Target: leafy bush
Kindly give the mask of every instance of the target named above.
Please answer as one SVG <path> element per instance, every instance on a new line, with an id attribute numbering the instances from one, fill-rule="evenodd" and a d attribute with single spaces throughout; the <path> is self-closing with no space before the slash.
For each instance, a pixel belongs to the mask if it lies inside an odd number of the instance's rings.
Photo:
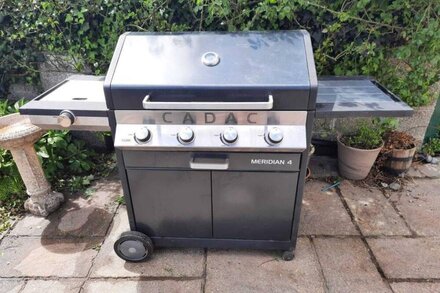
<path id="1" fill-rule="evenodd" d="M 61 177 L 59 173 L 66 173 L 74 175 L 85 173 L 91 170 L 95 165 L 92 158 L 97 155 L 94 151 L 85 147 L 85 143 L 80 140 L 73 140 L 68 131 L 49 131 L 36 143 L 37 154 L 42 158 L 43 166 L 47 176 L 51 179 L 57 177 Z"/>
<path id="2" fill-rule="evenodd" d="M 423 145 L 422 150 L 425 154 L 433 156 L 439 154 L 440 154 L 440 138 L 431 138 L 427 143 Z"/>
<path id="3" fill-rule="evenodd" d="M 380 147 L 383 143 L 383 139 L 384 135 L 390 133 L 397 128 L 397 120 L 392 118 L 373 118 L 370 122 L 366 121 L 362 121 L 358 122 L 357 128 L 355 132 L 350 134 L 344 135 L 341 138 L 341 142 L 348 146 L 360 149 L 365 149 L 369 150 L 374 149 Z"/>
<path id="4" fill-rule="evenodd" d="M 3 116 L 10 114 L 16 113 L 23 104 L 24 106 L 25 101 L 24 100 L 20 100 L 12 104 L 10 101 L 6 100 L 0 100 L 0 117 Z"/>
<path id="5" fill-rule="evenodd" d="M 355 133 L 350 135 L 345 135 L 340 138 L 341 142 L 348 146 L 355 148 L 362 149 L 374 149 L 380 147 L 383 143 L 382 137 L 384 133 L 384 128 L 379 124 L 369 124 L 365 122 L 360 123 Z"/>
<path id="6" fill-rule="evenodd" d="M 412 106 L 424 105 L 430 101 L 429 86 L 438 80 L 440 69 L 440 39 L 439 28 L 440 2 L 436 0 L 419 1 L 413 0 L 396 0 L 392 1 L 372 0 L 349 1 L 341 0 L 332 1 L 278 0 L 191 1 L 183 0 L 171 1 L 167 0 L 117 1 L 98 0 L 92 1 L 55 1 L 7 0 L 0 5 L 0 84 L 6 85 L 15 79 L 38 80 L 38 63 L 43 60 L 41 52 L 68 55 L 72 57 L 78 70 L 88 67 L 96 74 L 106 73 L 118 36 L 125 31 L 186 31 L 190 30 L 227 31 L 306 29 L 311 33 L 318 73 L 322 75 L 373 75 Z"/>
<path id="7" fill-rule="evenodd" d="M 7 150 L 0 149 L 0 207 L 7 197 L 19 194 L 24 190 L 24 187 L 19 174 L 16 166 L 12 158 L 11 153 Z M 0 100 L 0 116 L 11 114 L 17 112 L 19 107 L 25 103 L 21 100 L 17 102 L 13 103 L 6 100 Z"/>

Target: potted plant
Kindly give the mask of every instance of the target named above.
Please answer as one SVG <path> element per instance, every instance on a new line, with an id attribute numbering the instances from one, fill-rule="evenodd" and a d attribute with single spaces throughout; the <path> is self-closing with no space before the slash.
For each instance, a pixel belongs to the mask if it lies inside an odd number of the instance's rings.
<path id="1" fill-rule="evenodd" d="M 422 152 L 427 156 L 438 156 L 440 153 L 440 138 L 438 137 L 433 137 L 435 138 L 430 138 L 429 141 L 424 144 L 422 148 Z"/>
<path id="2" fill-rule="evenodd" d="M 338 136 L 338 165 L 340 174 L 347 179 L 357 180 L 361 180 L 367 177 L 379 153 L 383 146 L 383 141 L 382 137 L 383 131 L 378 127 L 365 123 L 361 123 L 353 134 Z"/>
<path id="3" fill-rule="evenodd" d="M 398 175 L 403 173 L 407 171 L 410 167 L 416 150 L 415 138 L 411 135 L 404 132 L 396 131 L 391 131 L 386 133 L 384 139 L 385 141 L 384 146 L 381 152 L 381 156 L 384 163 L 383 164 L 384 170 L 394 175 Z"/>

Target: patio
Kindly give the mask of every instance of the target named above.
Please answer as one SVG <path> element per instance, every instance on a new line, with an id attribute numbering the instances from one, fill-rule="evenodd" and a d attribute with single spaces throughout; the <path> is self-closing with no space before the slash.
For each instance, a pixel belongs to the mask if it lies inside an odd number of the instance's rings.
<path id="1" fill-rule="evenodd" d="M 184 249 L 158 249 L 150 261 L 138 264 L 126 263 L 118 258 L 113 251 L 113 243 L 119 233 L 128 229 L 128 221 L 125 206 L 117 204 L 117 198 L 123 193 L 116 175 L 95 183 L 92 196 L 69 198 L 62 208 L 46 219 L 28 215 L 16 222 L 11 230 L 0 237 L 0 292 L 94 292 L 98 291 L 119 292 L 401 292 L 440 292 L 440 196 L 440 179 L 415 178 L 399 192 L 384 191 L 374 188 L 362 188 L 344 180 L 338 188 L 322 192 L 327 183 L 318 179 L 311 180 L 306 185 L 300 231 L 295 260 L 288 262 L 281 261 L 279 252 L 258 251 Z"/>

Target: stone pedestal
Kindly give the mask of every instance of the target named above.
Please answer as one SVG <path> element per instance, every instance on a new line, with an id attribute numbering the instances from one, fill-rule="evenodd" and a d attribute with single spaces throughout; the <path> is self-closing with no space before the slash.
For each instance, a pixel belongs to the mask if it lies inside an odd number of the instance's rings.
<path id="1" fill-rule="evenodd" d="M 44 131 L 38 127 L 31 124 L 27 117 L 17 114 L 13 114 L 4 117 L 0 117 L 0 148 L 9 149 L 11 152 L 26 188 L 27 193 L 30 197 L 25 203 L 25 209 L 37 216 L 46 216 L 58 208 L 64 198 L 62 194 L 51 190 L 51 186 L 45 178 L 44 173 L 37 156 L 34 148 L 34 144 L 42 135 Z"/>

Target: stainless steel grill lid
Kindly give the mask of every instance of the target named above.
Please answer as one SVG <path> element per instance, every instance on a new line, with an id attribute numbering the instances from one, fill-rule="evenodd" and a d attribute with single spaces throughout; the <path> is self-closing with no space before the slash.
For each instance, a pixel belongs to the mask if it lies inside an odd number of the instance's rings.
<path id="1" fill-rule="evenodd" d="M 188 33 L 174 34 L 152 33 L 128 33 L 121 36 L 105 81 L 108 109 L 141 109 L 143 100 L 148 96 L 148 100 L 152 105 L 156 102 L 266 102 L 271 93 L 274 101 L 274 108 L 306 110 L 314 105 L 315 97 L 309 95 L 311 88 L 316 88 L 316 76 L 314 69 L 313 57 L 308 33 L 304 31 L 284 31 L 286 32 L 221 33 Z"/>
<path id="2" fill-rule="evenodd" d="M 131 87 L 152 89 L 185 88 L 213 88 L 271 87 L 306 88 L 310 86 L 304 42 L 304 33 L 299 31 L 272 33 L 236 33 L 232 34 L 210 33 L 155 34 L 135 33 L 130 33 L 125 36 L 111 83 L 112 87 L 119 88 L 127 88 Z"/>

